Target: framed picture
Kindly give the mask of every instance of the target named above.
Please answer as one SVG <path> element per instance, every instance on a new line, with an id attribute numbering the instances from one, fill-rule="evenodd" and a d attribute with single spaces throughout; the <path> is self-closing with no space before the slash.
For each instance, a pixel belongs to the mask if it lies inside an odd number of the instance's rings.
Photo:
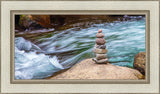
<path id="1" fill-rule="evenodd" d="M 29 94 L 34 93 L 52 93 L 50 94 L 59 93 L 103 93 L 107 94 L 114 93 L 153 93 L 160 94 L 159 86 L 160 82 L 159 69 L 160 66 L 159 61 L 159 0 L 125 1 L 118 0 L 114 1 L 108 0 L 99 0 L 101 1 L 91 0 L 84 1 L 76 0 L 64 0 L 60 1 L 52 0 L 48 0 L 14 1 L 2 0 L 1 3 L 1 59 L 1 93 L 25 93 Z"/>

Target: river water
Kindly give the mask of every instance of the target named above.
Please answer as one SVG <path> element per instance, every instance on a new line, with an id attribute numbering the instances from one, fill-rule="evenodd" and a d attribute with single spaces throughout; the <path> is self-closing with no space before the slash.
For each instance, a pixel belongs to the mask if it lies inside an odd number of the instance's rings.
<path id="1" fill-rule="evenodd" d="M 111 23 L 94 24 L 88 28 L 77 28 L 79 27 L 71 28 L 66 30 L 56 31 L 49 33 L 39 35 L 34 37 L 34 41 L 29 39 L 30 38 L 26 39 L 22 37 L 15 37 L 15 79 L 40 79 L 51 76 L 52 75 L 56 72 L 73 66 L 75 64 L 85 59 L 94 57 L 92 50 L 95 44 L 95 40 L 96 38 L 95 36 L 98 30 L 98 29 L 102 29 L 103 32 L 105 36 L 107 51 L 108 49 L 107 55 L 109 62 L 115 65 L 129 67 L 133 68 L 133 64 L 134 56 L 138 53 L 146 50 L 145 49 L 145 18 L 141 16 L 141 19 L 134 17 L 133 19 L 126 21 L 115 21 Z"/>

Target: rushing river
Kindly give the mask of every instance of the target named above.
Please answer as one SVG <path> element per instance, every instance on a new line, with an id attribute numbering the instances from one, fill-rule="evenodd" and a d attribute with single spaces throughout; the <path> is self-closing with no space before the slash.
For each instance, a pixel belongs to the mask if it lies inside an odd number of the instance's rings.
<path id="1" fill-rule="evenodd" d="M 50 33 L 42 34 L 40 36 L 34 37 L 34 41 L 28 40 L 30 39 L 25 39 L 22 37 L 16 37 L 15 40 L 15 79 L 40 79 L 51 76 L 54 73 L 60 70 L 62 70 L 71 67 L 75 64 L 87 58 L 91 58 L 94 57 L 92 50 L 95 44 L 95 40 L 96 38 L 95 36 L 98 30 L 98 29 L 102 29 L 103 32 L 105 36 L 106 44 L 108 52 L 107 51 L 107 56 L 109 60 L 110 63 L 120 66 L 133 67 L 133 63 L 134 57 L 137 53 L 144 51 L 145 51 L 145 19 L 146 18 L 142 17 L 138 20 L 137 21 L 135 17 L 134 20 L 124 21 L 115 21 L 111 23 L 95 24 L 88 28 L 71 28 L 66 30 L 58 31 L 54 31 Z"/>

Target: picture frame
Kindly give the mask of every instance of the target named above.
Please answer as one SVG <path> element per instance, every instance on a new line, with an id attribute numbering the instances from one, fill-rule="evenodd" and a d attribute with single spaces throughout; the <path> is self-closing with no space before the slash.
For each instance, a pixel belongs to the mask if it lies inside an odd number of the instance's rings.
<path id="1" fill-rule="evenodd" d="M 58 1 L 54 0 L 49 0 L 45 1 L 41 0 L 29 1 L 15 1 L 1 0 L 1 52 L 1 81 L 1 93 L 59 93 L 139 93 L 153 93 L 160 94 L 159 87 L 160 76 L 159 75 L 159 65 L 160 67 L 159 60 L 159 19 L 159 5 L 159 1 L 157 0 L 152 1 L 148 0 L 136 1 L 119 1 L 102 0 L 98 1 L 94 0 L 81 1 L 67 0 Z M 138 15 L 142 14 L 146 16 L 146 59 L 147 57 L 146 80 L 82 80 L 25 80 L 15 80 L 14 77 L 14 19 L 14 14 L 55 14 L 53 15 L 62 14 L 60 15 L 67 14 L 90 14 L 90 15 L 94 14 L 98 15 L 107 14 L 127 14 Z"/>

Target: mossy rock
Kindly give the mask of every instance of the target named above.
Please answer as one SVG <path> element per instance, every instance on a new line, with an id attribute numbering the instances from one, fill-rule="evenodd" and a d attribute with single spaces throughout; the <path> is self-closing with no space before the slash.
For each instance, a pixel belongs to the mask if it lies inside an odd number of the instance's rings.
<path id="1" fill-rule="evenodd" d="M 135 69 L 139 70 L 144 76 L 145 74 L 145 67 L 146 69 L 145 65 L 146 61 L 146 59 L 145 55 L 146 57 L 145 52 L 141 52 L 139 53 L 135 56 L 133 65 Z"/>

